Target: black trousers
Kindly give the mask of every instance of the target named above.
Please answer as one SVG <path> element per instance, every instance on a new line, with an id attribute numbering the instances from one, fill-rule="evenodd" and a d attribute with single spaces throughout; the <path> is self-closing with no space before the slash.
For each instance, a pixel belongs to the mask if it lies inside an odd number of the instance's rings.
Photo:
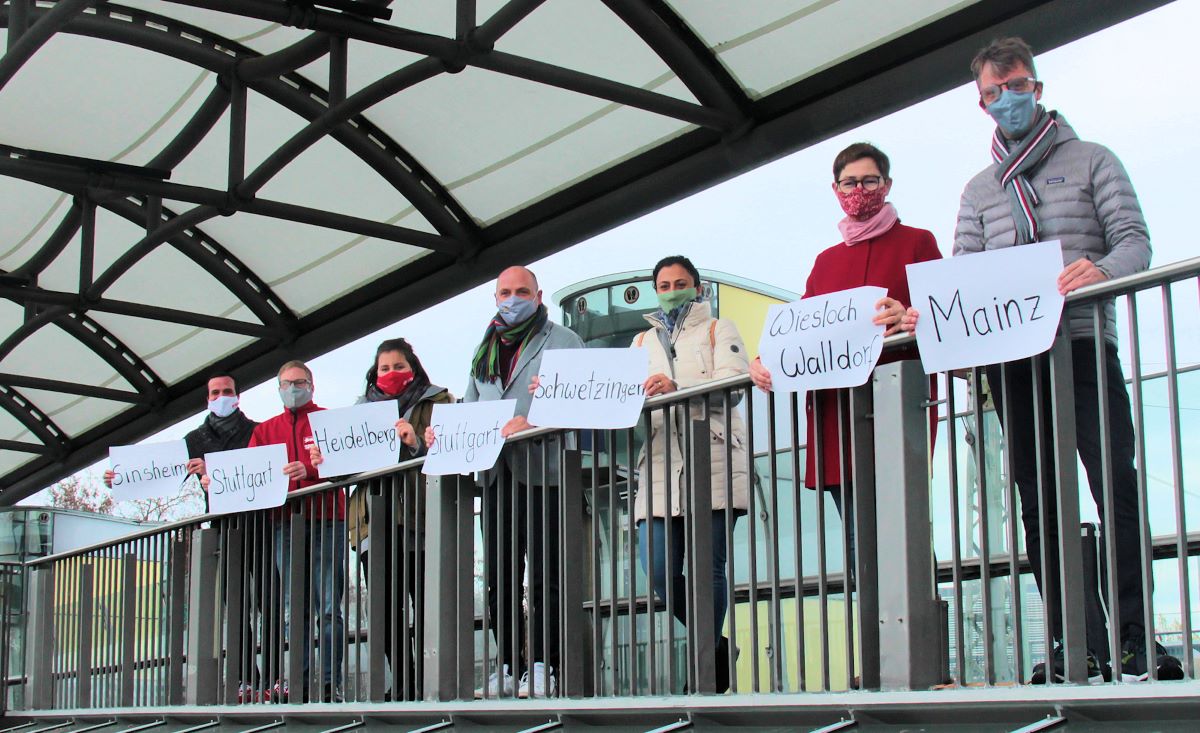
<path id="1" fill-rule="evenodd" d="M 1072 353 L 1077 447 L 1101 521 L 1106 527 L 1102 537 L 1115 541 L 1118 610 L 1109 609 L 1109 617 L 1118 621 L 1122 637 L 1143 626 L 1143 581 L 1139 548 L 1140 537 L 1135 460 L 1135 440 L 1130 403 L 1116 347 L 1107 342 L 1101 355 L 1106 367 L 1107 414 L 1099 414 L 1096 348 L 1091 338 L 1071 341 Z M 1006 382 L 1002 382 L 1000 364 L 986 367 L 988 382 L 1012 458 L 1014 477 L 1020 496 L 1026 548 L 1038 586 L 1051 611 L 1054 637 L 1062 638 L 1058 538 L 1049 381 L 1049 356 L 1039 358 L 1043 393 L 1035 395 L 1030 359 L 1004 365 Z M 1103 501 L 1103 425 L 1107 425 L 1112 469 L 1113 516 L 1106 518 Z M 1041 403 L 1042 468 L 1045 514 L 1039 521 L 1034 399 Z M 1089 647 L 1095 652 L 1106 648 L 1105 641 L 1089 628 Z M 1042 577 L 1042 552 L 1046 553 L 1051 577 Z M 1008 392 L 1008 420 L 1004 418 L 1004 387 Z M 1101 579 L 1108 578 L 1102 564 Z"/>
<path id="2" fill-rule="evenodd" d="M 558 670 L 560 649 L 559 576 L 559 487 L 529 487 L 513 480 L 507 469 L 500 469 L 496 480 L 485 489 L 484 528 L 489 626 L 496 638 L 499 665 L 510 664 L 510 674 L 524 668 L 531 662 L 546 662 Z M 529 632 L 527 636 L 521 605 L 521 591 L 524 575 L 523 559 L 528 568 L 528 590 Z"/>

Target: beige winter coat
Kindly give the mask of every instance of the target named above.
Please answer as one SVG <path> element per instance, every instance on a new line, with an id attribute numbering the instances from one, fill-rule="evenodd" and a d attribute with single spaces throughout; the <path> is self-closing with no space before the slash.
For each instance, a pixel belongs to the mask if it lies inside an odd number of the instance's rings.
<path id="1" fill-rule="evenodd" d="M 713 320 L 709 303 L 695 303 L 670 336 L 658 313 L 644 316 L 653 328 L 639 335 L 631 345 L 645 347 L 649 356 L 649 374 L 665 373 L 682 389 L 710 381 L 749 372 L 745 346 L 734 324 L 727 320 Z M 662 409 L 654 409 L 647 444 L 652 450 L 651 472 L 653 483 L 653 516 L 666 517 L 666 449 L 670 440 L 671 516 L 683 515 L 686 480 L 683 431 L 689 414 L 700 416 L 703 410 L 703 399 L 692 399 L 671 408 L 671 424 L 668 430 Z M 710 399 L 711 409 L 709 423 L 711 462 L 712 509 L 726 509 L 726 454 L 725 413 L 718 391 Z M 748 478 L 747 433 L 740 413 L 734 406 L 731 417 L 733 474 L 732 498 L 734 509 L 744 511 L 748 505 Z M 638 460 L 639 481 L 634 515 L 640 520 L 646 517 L 648 481 L 645 446 Z M 675 358 L 671 359 L 665 341 L 674 345 Z"/>

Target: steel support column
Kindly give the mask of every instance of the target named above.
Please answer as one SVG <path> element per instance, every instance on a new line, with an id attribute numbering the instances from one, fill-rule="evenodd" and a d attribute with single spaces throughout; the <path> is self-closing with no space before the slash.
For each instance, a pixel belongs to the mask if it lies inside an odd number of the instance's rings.
<path id="1" fill-rule="evenodd" d="M 889 580 L 879 587 L 879 648 L 880 686 L 886 690 L 922 690 L 944 681 L 943 651 L 948 642 L 945 629 L 940 627 L 939 602 L 935 587 L 929 495 L 928 382 L 919 362 L 908 360 L 878 366 L 873 374 L 875 442 L 874 465 L 890 467 L 888 471 L 876 473 L 876 503 L 887 520 L 876 524 L 878 576 Z"/>

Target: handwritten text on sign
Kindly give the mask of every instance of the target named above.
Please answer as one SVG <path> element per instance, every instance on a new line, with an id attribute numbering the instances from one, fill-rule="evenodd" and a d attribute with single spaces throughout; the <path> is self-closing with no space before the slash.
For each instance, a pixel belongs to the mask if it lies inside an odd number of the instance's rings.
<path id="1" fill-rule="evenodd" d="M 920 312 L 916 332 L 924 369 L 928 373 L 1006 362 L 1039 354 L 1050 348 L 1060 320 L 1064 299 L 1057 289 L 1057 277 L 1064 267 L 1059 241 L 1048 241 L 908 265 L 907 272 L 913 306 Z"/>
<path id="2" fill-rule="evenodd" d="M 230 513 L 281 506 L 284 502 L 288 491 L 289 479 L 283 472 L 283 466 L 288 462 L 286 445 L 273 444 L 205 454 L 206 469 L 210 480 L 209 491 L 210 512 L 215 513 Z"/>
<path id="3" fill-rule="evenodd" d="M 321 477 L 336 476 L 378 469 L 397 464 L 400 444 L 395 427 L 398 416 L 397 403 L 393 400 L 378 402 L 370 402 L 344 408 L 316 411 L 309 414 L 313 440 L 322 453 L 323 463 L 317 468 Z"/>
<path id="4" fill-rule="evenodd" d="M 599 348 L 595 349 L 558 349 L 543 352 L 539 370 L 539 385 L 534 393 L 528 418 L 531 424 L 541 427 L 617 429 L 631 427 L 638 422 L 645 399 L 644 384 L 648 376 L 648 358 L 644 348 Z"/>
<path id="5" fill-rule="evenodd" d="M 178 495 L 187 478 L 186 465 L 189 460 L 185 442 L 179 440 L 161 443 L 111 447 L 109 451 L 111 469 L 115 474 L 112 481 L 114 496 L 118 501 L 173 497 Z"/>
<path id="6" fill-rule="evenodd" d="M 761 360 L 771 374 L 773 388 L 777 391 L 790 392 L 860 386 L 867 381 L 880 356 L 885 327 L 871 323 L 876 313 L 875 304 L 888 293 L 883 287 L 865 286 L 772 306 L 768 310 L 760 345 Z"/>
<path id="7" fill-rule="evenodd" d="M 517 400 L 491 401 L 434 405 L 430 421 L 436 438 L 428 450 L 422 472 L 427 475 L 447 475 L 489 470 L 494 467 L 504 443 L 500 430 L 515 414 Z"/>

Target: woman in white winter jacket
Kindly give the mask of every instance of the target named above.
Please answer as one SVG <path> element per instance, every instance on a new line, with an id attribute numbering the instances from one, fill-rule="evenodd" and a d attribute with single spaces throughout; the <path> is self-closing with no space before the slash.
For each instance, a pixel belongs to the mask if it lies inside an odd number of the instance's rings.
<path id="1" fill-rule="evenodd" d="M 654 267 L 653 280 L 661 309 L 644 317 L 653 327 L 637 336 L 631 346 L 647 349 L 650 365 L 645 394 L 649 397 L 748 372 L 748 360 L 744 344 L 733 322 L 713 318 L 710 305 L 699 297 L 700 273 L 686 257 L 676 256 L 663 259 Z M 640 560 L 658 596 L 665 599 L 670 584 L 673 612 L 681 624 L 687 621 L 684 569 L 686 493 L 689 480 L 686 463 L 684 430 L 691 420 L 703 418 L 703 400 L 672 406 L 669 421 L 661 408 L 652 412 L 648 438 L 638 462 L 638 489 L 635 502 Z M 728 604 L 726 526 L 746 511 L 749 487 L 747 434 L 740 414 L 717 393 L 708 399 L 708 428 L 711 463 L 713 631 L 716 648 L 715 662 L 718 693 L 728 689 L 729 642 L 721 633 Z M 667 532 L 671 535 L 669 558 Z"/>

